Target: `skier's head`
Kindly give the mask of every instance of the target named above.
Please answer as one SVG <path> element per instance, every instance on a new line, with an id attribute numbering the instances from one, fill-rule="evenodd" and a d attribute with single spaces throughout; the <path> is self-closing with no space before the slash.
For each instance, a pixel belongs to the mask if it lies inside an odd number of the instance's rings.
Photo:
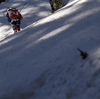
<path id="1" fill-rule="evenodd" d="M 12 8 L 10 7 L 8 7 L 7 10 L 8 11 L 12 10 Z"/>

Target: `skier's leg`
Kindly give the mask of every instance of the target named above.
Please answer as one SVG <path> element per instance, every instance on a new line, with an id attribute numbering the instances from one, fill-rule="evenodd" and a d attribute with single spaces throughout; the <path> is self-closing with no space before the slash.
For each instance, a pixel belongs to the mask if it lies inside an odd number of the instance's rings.
<path id="1" fill-rule="evenodd" d="M 18 24 L 16 27 L 17 31 L 20 31 L 20 26 Z"/>
<path id="2" fill-rule="evenodd" d="M 14 24 L 12 24 L 12 27 L 15 35 L 16 31 L 17 33 L 16 25 Z"/>
<path id="3" fill-rule="evenodd" d="M 20 31 L 20 21 L 18 21 L 16 25 L 17 32 L 18 31 Z"/>

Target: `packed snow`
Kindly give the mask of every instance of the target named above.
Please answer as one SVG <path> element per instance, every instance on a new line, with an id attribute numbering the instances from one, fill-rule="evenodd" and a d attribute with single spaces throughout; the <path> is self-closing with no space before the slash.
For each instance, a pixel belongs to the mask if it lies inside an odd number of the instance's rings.
<path id="1" fill-rule="evenodd" d="M 50 6 L 49 1 L 45 0 L 8 0 L 0 4 L 0 99 L 100 99 L 100 32 L 99 34 L 100 28 L 100 0 L 73 0 L 65 1 L 68 3 L 64 7 L 60 9 L 53 13 L 52 14 Z M 10 25 L 7 21 L 5 17 L 7 7 L 15 7 L 20 10 L 25 2 L 27 3 L 24 8 L 21 12 L 24 18 L 21 23 L 21 31 L 13 35 L 13 31 Z M 88 57 L 83 60 L 77 48 L 80 48 L 82 51 L 86 51 L 88 53 Z"/>

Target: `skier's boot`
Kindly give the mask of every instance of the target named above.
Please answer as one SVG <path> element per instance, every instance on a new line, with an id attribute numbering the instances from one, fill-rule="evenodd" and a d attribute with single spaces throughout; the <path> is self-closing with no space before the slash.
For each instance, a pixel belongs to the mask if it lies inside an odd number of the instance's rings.
<path id="1" fill-rule="evenodd" d="M 17 30 L 20 31 L 20 28 L 16 27 Z"/>
<path id="2" fill-rule="evenodd" d="M 18 33 L 17 32 L 17 30 L 14 30 L 14 34 Z"/>

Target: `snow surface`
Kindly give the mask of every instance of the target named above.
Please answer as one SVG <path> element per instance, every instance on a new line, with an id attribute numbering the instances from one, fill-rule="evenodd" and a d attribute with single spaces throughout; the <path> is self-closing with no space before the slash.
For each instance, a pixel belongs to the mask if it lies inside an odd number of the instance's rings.
<path id="1" fill-rule="evenodd" d="M 56 13 L 51 14 L 51 10 L 48 0 L 11 0 L 0 4 L 0 99 L 100 99 L 100 32 L 99 34 L 100 28 L 100 0 L 70 0 L 67 5 L 55 12 Z M 12 30 L 10 26 L 7 22 L 4 16 L 6 12 L 6 7 L 10 6 L 20 9 L 25 2 L 27 2 L 27 4 L 21 12 L 24 18 L 21 25 L 22 31 L 14 35 Z M 83 61 L 77 49 L 78 47 L 89 54 L 87 58 Z"/>

